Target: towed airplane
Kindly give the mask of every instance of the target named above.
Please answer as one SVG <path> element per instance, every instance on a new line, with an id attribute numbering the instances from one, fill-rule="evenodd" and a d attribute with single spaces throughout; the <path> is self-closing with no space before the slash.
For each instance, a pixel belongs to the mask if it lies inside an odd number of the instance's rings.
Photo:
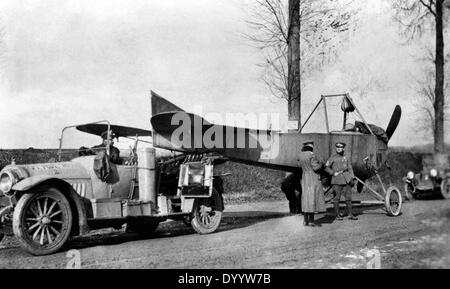
<path id="1" fill-rule="evenodd" d="M 153 131 L 153 146 L 186 154 L 194 154 L 217 153 L 234 162 L 294 173 L 300 175 L 299 157 L 301 146 L 305 141 L 313 141 L 315 145 L 315 154 L 323 160 L 327 160 L 334 152 L 335 143 L 342 142 L 347 144 L 346 154 L 351 160 L 355 176 L 358 182 L 356 191 L 361 192 L 365 186 L 376 199 L 377 203 L 385 205 L 388 215 L 398 216 L 401 212 L 402 197 L 399 189 L 394 186 L 386 189 L 377 171 L 384 166 L 389 167 L 387 160 L 388 144 L 396 129 L 401 119 L 401 106 L 396 107 L 386 130 L 372 124 L 368 124 L 356 106 L 353 100 L 348 94 L 326 95 L 322 96 L 302 127 L 295 132 L 282 132 L 270 130 L 263 130 L 213 124 L 202 117 L 184 110 L 152 91 L 151 96 L 152 110 L 151 123 Z M 331 98 L 341 98 L 341 108 L 344 114 L 343 129 L 338 131 L 330 131 L 326 101 Z M 324 109 L 327 133 L 302 133 L 305 126 L 321 105 Z M 383 192 L 381 194 L 366 185 L 366 180 L 375 176 L 380 181 Z M 352 112 L 358 120 L 351 128 L 347 128 L 348 118 Z"/>

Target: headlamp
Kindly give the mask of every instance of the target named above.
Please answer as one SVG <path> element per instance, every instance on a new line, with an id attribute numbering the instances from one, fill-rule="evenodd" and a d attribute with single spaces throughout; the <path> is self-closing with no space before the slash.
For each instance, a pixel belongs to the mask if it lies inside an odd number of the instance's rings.
<path id="1" fill-rule="evenodd" d="M 434 178 L 438 176 L 438 171 L 435 169 L 431 169 L 430 172 L 430 176 Z"/>
<path id="2" fill-rule="evenodd" d="M 11 172 L 7 171 L 6 172 L 2 172 L 0 175 L 0 191 L 4 194 L 5 194 L 9 193 L 17 181 L 17 180 Z"/>

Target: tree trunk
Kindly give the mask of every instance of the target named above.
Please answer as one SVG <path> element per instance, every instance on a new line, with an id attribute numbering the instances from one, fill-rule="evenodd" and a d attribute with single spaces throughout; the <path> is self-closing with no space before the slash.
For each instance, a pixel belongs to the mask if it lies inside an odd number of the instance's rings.
<path id="1" fill-rule="evenodd" d="M 438 157 L 436 159 L 439 163 L 442 161 L 440 155 L 445 154 L 444 131 L 444 47 L 443 24 L 443 4 L 444 0 L 436 0 L 436 13 L 435 17 L 436 23 L 436 55 L 435 66 L 436 72 L 435 95 L 434 109 L 435 115 L 434 147 L 435 153 Z"/>
<path id="2" fill-rule="evenodd" d="M 300 4 L 300 0 L 289 0 L 289 20 L 288 43 L 288 111 L 289 121 L 296 122 L 298 130 L 301 126 L 301 99 L 300 76 Z M 295 131 L 297 130 L 291 129 L 289 131 Z"/>

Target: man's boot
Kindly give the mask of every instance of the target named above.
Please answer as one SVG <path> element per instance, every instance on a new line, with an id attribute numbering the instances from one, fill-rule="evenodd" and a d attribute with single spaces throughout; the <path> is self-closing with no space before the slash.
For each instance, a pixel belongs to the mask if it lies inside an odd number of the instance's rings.
<path id="1" fill-rule="evenodd" d="M 312 227 L 316 227 L 317 225 L 314 220 L 314 213 L 310 213 L 310 217 L 309 219 L 311 228 Z"/>
<path id="2" fill-rule="evenodd" d="M 309 213 L 306 213 L 305 211 L 304 216 L 304 220 L 303 225 L 305 226 L 309 226 Z"/>
<path id="3" fill-rule="evenodd" d="M 340 215 L 339 208 L 339 202 L 335 202 L 334 204 L 335 218 L 337 220 L 343 220 L 342 216 Z"/>
<path id="4" fill-rule="evenodd" d="M 357 217 L 353 215 L 352 208 L 352 201 L 346 201 L 347 210 L 348 210 L 349 219 L 352 220 L 358 220 L 358 218 Z"/>
<path id="5" fill-rule="evenodd" d="M 294 203 L 290 200 L 289 201 L 289 210 L 291 215 L 295 214 L 295 207 Z"/>

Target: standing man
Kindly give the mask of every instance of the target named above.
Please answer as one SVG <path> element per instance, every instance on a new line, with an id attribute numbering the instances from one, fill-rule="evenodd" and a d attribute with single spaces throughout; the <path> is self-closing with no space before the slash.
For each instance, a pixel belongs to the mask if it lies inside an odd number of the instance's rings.
<path id="1" fill-rule="evenodd" d="M 334 191 L 336 195 L 333 201 L 334 203 L 334 207 L 337 220 L 343 220 L 343 219 L 339 212 L 339 204 L 342 194 L 344 195 L 348 212 L 349 218 L 351 220 L 357 220 L 358 218 L 353 215 L 352 208 L 352 188 L 354 185 L 354 177 L 353 169 L 351 164 L 351 160 L 344 155 L 344 151 L 346 144 L 342 142 L 338 142 L 335 146 L 336 146 L 336 154 L 332 155 L 326 163 L 325 165 L 325 169 L 332 177 L 331 183 Z"/>
<path id="2" fill-rule="evenodd" d="M 320 171 L 323 167 L 323 163 L 317 157 L 314 152 L 314 142 L 308 141 L 303 144 L 303 147 L 299 156 L 299 164 L 302 169 L 302 175 L 301 184 L 302 188 L 301 203 L 302 210 L 304 214 L 304 226 L 316 226 L 314 219 L 315 212 L 316 213 L 326 212 L 325 202 L 322 184 L 320 178 Z"/>
<path id="3" fill-rule="evenodd" d="M 289 202 L 289 209 L 291 214 L 302 214 L 301 207 L 301 198 L 302 190 L 300 182 L 301 177 L 302 173 L 301 172 L 292 173 L 287 176 L 281 183 L 281 188 L 282 192 L 286 195 L 286 197 Z"/>

